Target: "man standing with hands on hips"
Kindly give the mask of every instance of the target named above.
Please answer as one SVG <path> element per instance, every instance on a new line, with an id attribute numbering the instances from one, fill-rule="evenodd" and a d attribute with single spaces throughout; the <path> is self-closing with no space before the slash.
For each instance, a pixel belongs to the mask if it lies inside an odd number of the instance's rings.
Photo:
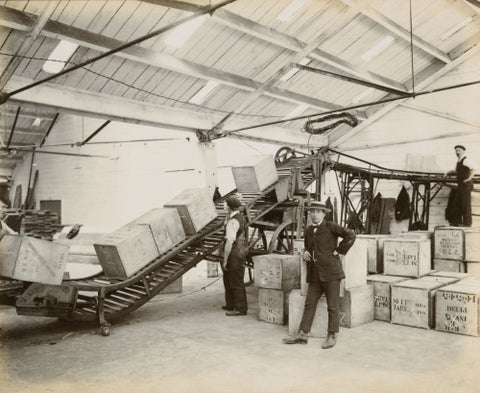
<path id="1" fill-rule="evenodd" d="M 311 328 L 320 296 L 325 292 L 327 301 L 328 319 L 328 335 L 321 347 L 325 349 L 334 347 L 336 343 L 336 334 L 339 330 L 340 281 L 345 278 L 339 254 L 346 254 L 354 243 L 356 237 L 354 232 L 333 222 L 324 220 L 326 213 L 330 211 L 323 203 L 313 201 L 305 207 L 309 210 L 312 224 L 306 228 L 304 246 L 303 259 L 307 264 L 307 275 L 308 289 L 302 319 L 297 334 L 282 340 L 287 344 L 306 344 L 308 340 L 308 334 Z M 338 244 L 338 237 L 342 237 L 342 241 Z"/>

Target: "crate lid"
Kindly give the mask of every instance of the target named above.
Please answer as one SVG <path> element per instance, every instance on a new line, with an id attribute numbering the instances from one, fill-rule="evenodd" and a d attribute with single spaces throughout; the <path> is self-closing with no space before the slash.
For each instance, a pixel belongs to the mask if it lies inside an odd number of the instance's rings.
<path id="1" fill-rule="evenodd" d="M 416 289 L 420 289 L 431 290 L 441 287 L 445 285 L 443 282 L 439 282 L 432 280 L 414 279 L 410 279 L 412 280 L 408 280 L 393 284 L 392 287 L 412 288 Z"/>
<path id="2" fill-rule="evenodd" d="M 422 277 L 418 279 L 427 280 L 428 280 L 437 282 L 445 284 L 451 284 L 459 281 L 461 279 L 453 277 L 435 276 L 431 276 L 427 275 Z"/>
<path id="3" fill-rule="evenodd" d="M 412 279 L 409 277 L 399 276 L 395 276 L 378 274 L 374 274 L 372 275 L 368 275 L 367 278 L 367 282 L 369 281 L 374 282 L 395 283 L 408 280 Z"/>
<path id="4" fill-rule="evenodd" d="M 443 292 L 450 292 L 468 294 L 480 295 L 480 286 L 474 286 L 466 285 L 461 282 L 456 283 L 444 286 L 442 288 L 438 289 Z"/>
<path id="5" fill-rule="evenodd" d="M 454 272 L 446 271 L 433 271 L 428 274 L 429 276 L 448 277 L 458 278 L 460 280 L 471 277 L 473 277 L 473 275 L 469 273 Z M 460 261 L 456 261 L 454 262 L 458 262 Z"/>

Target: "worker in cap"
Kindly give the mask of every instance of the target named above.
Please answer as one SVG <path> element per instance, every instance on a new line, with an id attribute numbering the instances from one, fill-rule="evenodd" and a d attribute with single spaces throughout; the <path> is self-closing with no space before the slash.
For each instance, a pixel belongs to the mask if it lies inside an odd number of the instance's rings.
<path id="1" fill-rule="evenodd" d="M 450 223 L 455 226 L 459 226 L 472 227 L 471 194 L 473 188 L 473 179 L 477 166 L 475 162 L 466 156 L 466 149 L 464 145 L 459 144 L 454 146 L 457 161 L 455 169 L 445 173 L 444 178 L 450 175 L 456 175 L 457 187 L 454 197 L 451 200 L 452 205 L 450 210 L 455 213 L 449 217 Z"/>
<path id="2" fill-rule="evenodd" d="M 322 348 L 326 349 L 334 347 L 336 343 L 336 335 L 339 330 L 340 282 L 345 276 L 339 254 L 346 254 L 354 243 L 356 235 L 354 231 L 330 221 L 325 220 L 325 215 L 330 211 L 325 204 L 314 201 L 306 205 L 312 224 L 306 228 L 305 233 L 303 259 L 307 265 L 307 275 L 308 289 L 301 322 L 297 333 L 283 340 L 287 344 L 306 344 L 308 340 L 308 334 L 311 328 L 319 299 L 324 292 L 326 296 L 328 315 L 328 332 L 326 340 L 322 343 Z M 338 244 L 339 236 L 343 240 Z"/>
<path id="3" fill-rule="evenodd" d="M 225 286 L 225 298 L 226 304 L 221 308 L 226 310 L 226 316 L 238 316 L 247 314 L 248 307 L 244 280 L 246 257 L 246 253 L 239 246 L 245 242 L 248 235 L 248 226 L 245 218 L 240 211 L 242 204 L 240 200 L 237 196 L 230 196 L 226 198 L 225 203 L 228 213 L 225 230 L 225 239 L 223 261 L 222 265 L 224 288 Z"/>

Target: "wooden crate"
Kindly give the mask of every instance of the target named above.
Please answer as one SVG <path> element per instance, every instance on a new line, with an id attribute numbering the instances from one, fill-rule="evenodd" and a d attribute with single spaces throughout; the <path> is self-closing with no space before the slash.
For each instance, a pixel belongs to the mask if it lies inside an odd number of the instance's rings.
<path id="1" fill-rule="evenodd" d="M 478 279 L 480 279 L 480 263 L 478 262 L 466 262 L 466 272 L 470 274 L 474 277 Z"/>
<path id="2" fill-rule="evenodd" d="M 127 278 L 133 275 L 160 255 L 151 231 L 149 227 L 145 225 L 139 225 L 121 229 L 103 237 L 102 241 L 93 243 L 100 263 L 106 276 L 118 278 Z"/>
<path id="3" fill-rule="evenodd" d="M 383 275 L 369 275 L 367 278 L 367 284 L 373 286 L 374 295 L 374 319 L 391 322 L 391 286 L 393 285 L 409 279 L 408 277 L 391 276 Z"/>
<path id="4" fill-rule="evenodd" d="M 288 301 L 289 305 L 288 320 L 288 325 L 289 335 L 293 335 L 297 333 L 302 319 L 305 301 L 306 297 L 302 295 L 299 289 L 295 289 L 290 292 Z M 326 298 L 323 294 L 319 300 L 315 313 L 315 316 L 309 334 L 310 337 L 326 337 L 328 326 L 328 315 Z"/>
<path id="5" fill-rule="evenodd" d="M 390 275 L 412 277 L 419 277 L 428 273 L 431 271 L 431 245 L 430 240 L 409 238 L 393 238 L 384 241 L 384 273 Z"/>
<path id="6" fill-rule="evenodd" d="M 346 255 L 340 255 L 344 272 L 346 277 L 344 280 L 344 288 L 347 289 L 366 285 L 367 275 L 367 241 L 361 238 L 355 241 L 355 242 Z"/>
<path id="7" fill-rule="evenodd" d="M 461 282 L 443 287 L 436 291 L 436 300 L 435 329 L 441 331 L 474 336 L 478 336 L 480 332 L 480 286 L 469 285 L 465 285 Z"/>
<path id="8" fill-rule="evenodd" d="M 450 259 L 464 261 L 471 261 L 480 262 L 480 230 L 468 228 L 443 226 L 441 227 L 436 227 L 434 233 L 434 254 L 435 258 L 446 259 Z"/>
<path id="9" fill-rule="evenodd" d="M 370 322 L 374 320 L 374 287 L 369 285 L 362 286 L 346 289 L 345 294 L 340 300 L 340 326 L 344 327 L 353 328 Z"/>
<path id="10" fill-rule="evenodd" d="M 197 188 L 193 189 L 187 189 L 169 201 L 164 206 L 165 208 L 169 207 L 177 209 L 186 235 L 194 235 L 210 222 L 218 216 L 217 212 L 211 196 L 209 194 L 207 189 L 201 188 Z"/>
<path id="11" fill-rule="evenodd" d="M 126 227 L 138 225 L 145 225 L 149 226 L 155 240 L 159 253 L 162 254 L 166 252 L 185 239 L 185 232 L 177 209 L 169 208 L 155 208 L 150 210 L 141 216 L 127 224 Z"/>
<path id="12" fill-rule="evenodd" d="M 69 250 L 68 246 L 41 239 L 33 238 L 27 236 L 13 235 L 8 234 L 3 237 L 0 243 L 0 275 L 3 276 L 23 281 L 55 285 L 60 285 L 62 281 L 67 261 Z"/>
<path id="13" fill-rule="evenodd" d="M 474 286 L 480 286 L 480 279 L 473 277 L 468 277 L 464 279 L 461 279 L 458 283 L 463 285 Z"/>
<path id="14" fill-rule="evenodd" d="M 275 164 L 274 157 L 270 155 L 254 155 L 246 158 L 243 162 L 232 167 L 232 171 L 234 179 L 238 192 L 259 192 L 264 190 L 278 180 L 278 176 Z"/>
<path id="15" fill-rule="evenodd" d="M 270 323 L 284 325 L 288 323 L 288 296 L 290 292 L 279 289 L 258 288 L 258 319 Z"/>
<path id="16" fill-rule="evenodd" d="M 444 259 L 434 258 L 433 262 L 433 266 L 434 270 L 444 271 L 448 271 L 462 273 L 466 272 L 466 263 L 458 260 L 448 259 Z"/>
<path id="17" fill-rule="evenodd" d="M 468 273 L 462 272 L 457 272 L 447 271 L 437 270 L 439 271 L 434 271 L 430 272 L 427 276 L 432 276 L 451 277 L 459 279 L 457 280 L 462 280 L 467 278 L 472 277 L 472 275 Z"/>
<path id="18" fill-rule="evenodd" d="M 361 239 L 367 243 L 367 273 L 383 273 L 383 242 L 387 239 L 392 237 L 389 235 L 374 234 L 370 235 L 357 235 L 356 241 Z"/>
<path id="19" fill-rule="evenodd" d="M 405 281 L 392 285 L 391 300 L 391 319 L 392 323 L 428 329 L 434 327 L 435 295 L 435 291 L 446 284 L 432 280 L 426 280 L 422 278 Z"/>
<path id="20" fill-rule="evenodd" d="M 300 263 L 301 257 L 297 255 L 268 254 L 266 255 L 260 255 L 252 257 L 254 264 L 254 279 L 255 285 L 262 288 L 279 289 L 287 290 L 297 288 L 300 286 Z"/>

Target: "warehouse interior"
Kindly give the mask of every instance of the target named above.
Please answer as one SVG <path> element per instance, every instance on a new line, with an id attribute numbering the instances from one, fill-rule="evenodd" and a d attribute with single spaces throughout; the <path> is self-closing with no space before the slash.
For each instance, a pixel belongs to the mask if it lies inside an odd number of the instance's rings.
<path id="1" fill-rule="evenodd" d="M 480 392 L 479 317 L 472 333 L 457 334 L 436 329 L 434 321 L 421 328 L 378 320 L 342 326 L 336 348 L 321 350 L 322 336 L 313 336 L 308 345 L 286 346 L 281 340 L 290 333 L 288 323 L 265 320 L 255 262 L 249 255 L 245 278 L 249 310 L 246 316 L 227 319 L 222 308 L 224 295 L 218 253 L 223 243 L 223 202 L 228 195 L 239 194 L 250 220 L 251 248 L 254 255 L 295 254 L 309 217 L 302 207 L 312 199 L 331 202 L 331 220 L 356 231 L 358 247 L 367 236 L 398 236 L 417 231 L 420 245 L 427 238 L 430 245 L 428 270 L 450 270 L 480 281 L 477 236 L 480 225 L 480 175 L 474 174 L 471 199 L 472 223 L 466 230 L 453 225 L 446 212 L 457 178 L 443 174 L 456 168 L 455 145 L 464 145 L 467 158 L 478 164 L 480 148 L 480 1 L 474 0 L 189 0 L 5 0 L 0 3 L 0 199 L 7 204 L 8 223 L 19 235 L 69 246 L 76 259 L 66 267 L 53 303 L 45 301 L 47 290 L 34 280 L 0 276 L 0 364 L 2 384 L 14 392 L 79 391 L 272 392 Z M 200 212 L 205 216 L 212 209 L 204 227 L 184 232 L 182 240 L 122 279 L 110 279 L 94 250 L 93 242 L 130 224 L 150 210 L 173 206 L 183 191 L 202 190 L 211 204 Z M 242 191 L 234 168 L 251 168 L 262 162 L 257 176 L 275 173 L 276 178 L 256 191 Z M 463 256 L 434 266 L 434 259 L 444 258 L 434 244 L 451 233 L 464 235 Z M 143 297 L 110 320 L 117 306 L 111 299 L 139 290 Z M 408 209 L 398 212 L 398 199 L 403 190 L 408 194 Z M 346 281 L 368 272 L 346 266 Z M 357 247 L 346 264 L 365 259 Z"/>

